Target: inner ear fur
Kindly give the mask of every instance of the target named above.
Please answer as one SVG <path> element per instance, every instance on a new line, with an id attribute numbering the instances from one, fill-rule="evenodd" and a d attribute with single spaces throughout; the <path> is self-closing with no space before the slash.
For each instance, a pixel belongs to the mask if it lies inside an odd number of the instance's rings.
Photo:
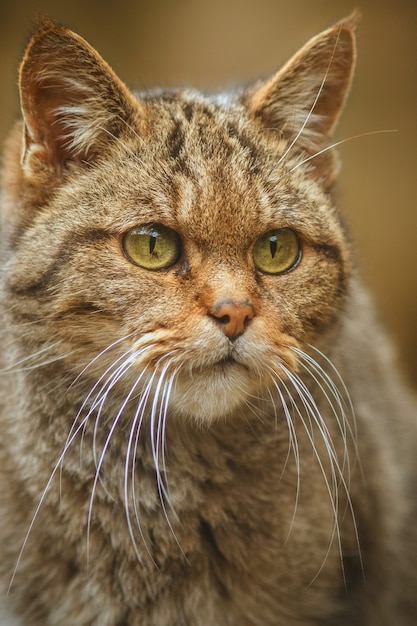
<path id="1" fill-rule="evenodd" d="M 26 50 L 20 69 L 20 90 L 22 114 L 25 126 L 25 142 L 23 160 L 26 165 L 32 154 L 36 156 L 36 160 L 43 159 L 51 166 L 62 166 L 68 160 L 92 160 L 99 154 L 105 144 L 118 135 L 123 122 L 129 124 L 133 116 L 132 95 L 100 56 L 83 38 L 54 22 L 43 20 L 39 25 Z"/>
<path id="2" fill-rule="evenodd" d="M 298 149 L 312 156 L 327 146 L 341 114 L 351 85 L 356 59 L 355 31 L 360 16 L 356 12 L 313 38 L 302 48 L 276 73 L 268 80 L 256 84 L 246 95 L 245 99 L 250 115 L 266 129 L 277 131 Z M 331 178 L 334 165 L 332 155 L 327 151 L 310 161 L 315 176 Z"/>

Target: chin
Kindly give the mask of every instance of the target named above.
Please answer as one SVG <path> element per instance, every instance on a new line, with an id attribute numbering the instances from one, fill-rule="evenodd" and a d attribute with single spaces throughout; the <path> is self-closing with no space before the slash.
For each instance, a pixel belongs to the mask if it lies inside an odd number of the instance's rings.
<path id="1" fill-rule="evenodd" d="M 176 414 L 194 419 L 202 424 L 206 424 L 226 418 L 237 412 L 243 406 L 259 391 L 259 387 L 254 382 L 254 376 L 243 366 L 237 364 L 233 365 L 220 365 L 207 371 L 202 370 L 194 371 L 187 376 L 183 375 L 178 378 L 170 400 L 170 405 Z"/>

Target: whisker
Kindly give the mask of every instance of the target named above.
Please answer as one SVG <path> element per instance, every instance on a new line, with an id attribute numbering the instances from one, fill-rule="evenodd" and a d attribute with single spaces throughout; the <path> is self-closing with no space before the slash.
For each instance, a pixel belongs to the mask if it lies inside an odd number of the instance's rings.
<path id="1" fill-rule="evenodd" d="M 309 429 L 303 416 L 295 401 L 293 405 L 300 419 L 312 447 L 313 452 L 322 474 L 328 494 L 333 513 L 333 528 L 329 542 L 327 551 L 322 564 L 311 583 L 312 584 L 317 577 L 324 566 L 330 551 L 334 536 L 336 535 L 341 561 L 342 574 L 345 581 L 345 575 L 342 554 L 341 537 L 339 523 L 339 510 L 338 477 L 340 477 L 340 469 L 335 452 L 333 443 L 328 430 L 323 421 L 314 400 L 300 378 L 295 376 L 283 365 L 281 365 L 283 371 L 295 389 L 302 403 L 307 415 L 312 418 L 322 438 L 329 460 L 330 466 L 331 484 L 315 443 L 311 423 Z M 286 384 L 282 382 L 285 389 L 291 399 L 293 399 Z"/>
<path id="2" fill-rule="evenodd" d="M 99 377 L 86 396 L 80 408 L 74 421 L 73 426 L 76 424 L 79 417 L 82 413 L 95 392 L 100 388 L 96 395 L 92 405 L 89 410 L 90 415 L 98 405 L 106 387 L 110 384 L 113 378 L 108 376 L 119 362 L 123 362 L 122 363 L 113 375 L 116 375 L 119 368 L 123 368 L 123 364 L 127 361 L 132 360 L 136 358 L 145 351 L 152 348 L 154 344 L 152 344 L 134 352 L 129 349 L 131 356 L 126 360 L 126 351 L 108 366 L 104 373 Z M 133 335 L 128 335 L 109 345 L 91 360 L 73 382 L 70 387 L 74 385 L 87 370 L 101 357 L 111 349 L 122 342 L 130 338 Z M 118 378 L 111 386 L 112 386 L 120 379 Z M 71 429 L 69 435 L 71 437 Z"/>
<path id="3" fill-rule="evenodd" d="M 300 459 L 297 436 L 294 422 L 292 418 L 286 401 L 279 385 L 275 379 L 276 376 L 280 384 L 285 387 L 285 386 L 281 378 L 276 371 L 271 368 L 269 368 L 273 375 L 271 377 L 275 388 L 279 396 L 288 428 L 289 442 L 288 451 L 281 474 L 281 480 L 283 476 L 288 463 L 291 448 L 293 452 L 296 468 L 297 477 L 296 492 L 293 512 L 289 530 L 285 542 L 287 544 L 295 521 L 299 501 L 301 485 Z"/>
<path id="4" fill-rule="evenodd" d="M 110 344 L 100 352 L 92 359 L 88 363 L 77 376 L 71 384 L 70 388 L 76 384 L 80 378 L 84 375 L 86 371 L 94 365 L 102 356 L 111 350 L 111 349 L 127 340 L 128 339 L 134 336 L 133 333 L 131 333 L 120 338 Z M 98 385 L 105 376 L 107 371 L 111 368 L 113 364 L 112 363 L 96 384 Z M 122 356 L 119 358 L 123 358 L 123 354 Z"/>
<path id="5" fill-rule="evenodd" d="M 155 391 L 151 411 L 151 419 L 150 423 L 151 427 L 150 434 L 151 438 L 152 452 L 155 468 L 159 495 L 164 511 L 166 518 L 167 514 L 165 508 L 165 502 L 166 500 L 170 506 L 169 498 L 159 467 L 159 450 L 161 443 L 160 439 L 161 435 L 161 417 L 163 401 L 163 394 L 162 396 L 162 400 L 159 400 L 161 389 L 165 390 L 165 386 L 164 377 L 170 366 L 171 362 L 170 360 L 163 368 L 159 376 L 159 379 Z M 155 421 L 157 422 L 156 432 L 155 430 Z"/>
<path id="6" fill-rule="evenodd" d="M 161 474 L 159 463 L 159 449 L 164 447 L 164 440 L 160 441 L 161 433 L 165 434 L 165 425 L 161 425 L 161 420 L 166 421 L 169 396 L 166 395 L 167 389 L 164 378 L 172 363 L 171 359 L 165 364 L 159 377 L 158 383 L 154 393 L 151 410 L 150 423 L 151 428 L 150 431 L 152 451 L 156 474 L 157 486 L 162 509 L 170 531 L 179 548 L 185 557 L 183 550 L 174 530 L 168 513 L 167 504 L 175 516 L 176 514 L 170 498 L 168 489 Z M 168 385 L 168 389 L 172 391 L 172 385 L 176 371 L 171 376 Z M 161 450 L 161 454 L 163 461 L 163 465 L 165 462 L 165 456 Z M 162 389 L 162 400 L 158 399 Z M 164 405 L 166 409 L 165 414 L 163 409 Z"/>
<path id="7" fill-rule="evenodd" d="M 138 529 L 144 546 L 153 563 L 157 567 L 156 563 L 149 548 L 143 532 L 140 517 L 139 508 L 136 497 L 136 466 L 137 450 L 139 443 L 139 439 L 145 411 L 147 405 L 153 382 L 153 376 L 140 395 L 139 400 L 130 429 L 125 459 L 124 478 L 124 501 L 125 515 L 131 540 L 134 550 L 139 562 L 143 562 L 136 540 L 131 518 L 129 506 L 129 475 L 131 482 L 131 488 L 133 507 L 136 523 Z M 129 472 L 130 458 L 131 460 L 131 467 Z"/>
<path id="8" fill-rule="evenodd" d="M 18 366 L 31 361 L 48 352 L 59 345 L 62 342 L 57 341 L 17 361 L 13 364 L 0 370 L 0 375 L 5 374 L 14 374 L 19 372 L 33 370 L 53 363 L 71 356 L 75 351 L 73 350 L 50 358 L 45 361 L 38 362 L 20 367 Z"/>
<path id="9" fill-rule="evenodd" d="M 96 415 L 93 439 L 93 453 L 96 470 L 90 497 L 87 526 L 87 556 L 89 552 L 89 538 L 91 527 L 93 503 L 99 481 L 103 484 L 100 477 L 101 469 L 103 465 L 105 456 L 116 428 L 122 416 L 125 409 L 133 394 L 146 372 L 146 368 L 142 370 L 120 407 L 116 415 L 108 432 L 99 456 L 96 451 L 96 440 L 98 424 L 103 406 L 110 390 L 133 364 L 133 360 L 137 353 L 133 353 L 133 355 L 119 367 L 115 378 L 112 378 L 109 389 L 106 388 L 105 395 L 100 398 L 99 410 Z M 151 389 L 154 373 L 147 384 L 147 388 Z M 139 352 L 147 349 L 142 348 Z"/>
<path id="10" fill-rule="evenodd" d="M 300 358 L 300 365 L 313 379 L 321 391 L 326 400 L 339 427 L 344 445 L 344 457 L 342 466 L 342 470 L 346 462 L 348 463 L 350 476 L 350 467 L 347 442 L 347 426 L 348 422 L 346 416 L 337 387 L 327 380 L 324 374 L 325 374 L 317 365 L 314 360 L 308 358 L 302 351 L 296 350 L 296 351 Z M 327 386 L 335 400 L 340 412 L 338 412 L 324 386 Z M 320 376 L 324 382 L 324 385 L 320 382 L 318 376 Z"/>
<path id="11" fill-rule="evenodd" d="M 100 469 L 102 460 L 98 459 L 97 446 L 97 441 L 99 430 L 99 426 L 102 413 L 109 395 L 113 388 L 131 367 L 134 355 L 130 355 L 112 374 L 106 382 L 101 388 L 94 401 L 92 406 L 89 411 L 89 415 L 95 414 L 95 419 L 93 431 L 92 448 L 93 458 L 96 471 L 96 477 L 108 496 L 113 499 L 101 477 Z M 121 415 L 126 405 L 130 399 L 130 394 L 128 394 L 119 410 L 118 415 Z M 83 431 L 80 447 L 80 455 L 82 458 L 82 448 L 85 431 Z M 111 438 L 112 432 L 110 428 L 109 438 Z"/>
<path id="12" fill-rule="evenodd" d="M 294 171 L 303 165 L 317 157 L 322 154 L 343 144 L 359 138 L 375 135 L 399 132 L 395 129 L 387 129 L 383 130 L 378 130 L 370 131 L 358 134 L 342 140 L 335 142 L 328 146 L 327 146 L 299 162 L 289 170 L 289 174 Z"/>
<path id="13" fill-rule="evenodd" d="M 350 414 L 352 418 L 354 430 L 353 434 L 353 438 L 356 445 L 357 441 L 357 429 L 355 413 L 354 407 L 348 390 L 346 385 L 341 375 L 335 366 L 332 362 L 326 355 L 313 345 L 309 344 L 309 347 L 313 350 L 329 365 L 336 376 L 341 385 L 345 398 L 348 404 Z M 325 375 L 329 381 L 332 381 L 331 377 L 326 373 L 324 369 L 320 368 Z M 315 362 L 318 367 L 318 364 L 315 360 Z"/>
<path id="14" fill-rule="evenodd" d="M 167 476 L 166 457 L 166 428 L 169 404 L 169 402 L 175 379 L 180 367 L 178 366 L 171 375 L 164 389 L 163 406 L 160 437 L 161 445 L 162 468 L 164 476 Z M 166 489 L 171 509 L 176 516 L 176 512 L 172 506 L 172 500 L 170 496 L 168 479 L 166 482 Z"/>
<path id="15" fill-rule="evenodd" d="M 355 454 L 354 465 L 357 461 L 360 465 L 357 437 L 356 421 L 353 406 L 348 391 L 340 375 L 329 359 L 318 350 L 311 346 L 317 353 L 321 355 L 332 368 L 338 377 L 345 395 L 345 398 L 332 379 L 316 360 L 307 354 L 297 348 L 292 349 L 301 359 L 300 364 L 309 374 L 318 386 L 330 407 L 338 425 L 344 444 L 344 457 L 342 468 L 343 469 L 346 463 L 348 468 L 347 483 L 349 486 L 351 473 L 353 468 L 349 454 L 348 435 L 353 443 Z M 345 406 L 348 410 L 353 422 L 353 428 L 345 410 Z M 334 399 L 336 407 L 326 391 L 325 386 L 328 389 L 330 394 Z M 320 381 L 319 377 L 323 381 L 323 385 Z"/>
<path id="16" fill-rule="evenodd" d="M 46 485 L 43 489 L 22 543 L 8 587 L 8 594 L 12 587 L 24 552 L 34 525 L 54 479 L 58 471 L 62 472 L 64 459 L 69 449 L 79 434 L 83 432 L 87 423 L 98 404 L 98 399 L 102 394 L 102 390 L 100 390 L 89 410 L 84 417 L 80 420 L 83 410 L 100 383 L 105 379 L 106 375 L 114 369 L 115 364 L 123 359 L 127 359 L 125 353 L 115 361 L 106 371 L 95 384 L 85 399 L 73 422 L 65 443 L 56 463 L 53 468 Z M 86 371 L 88 367 L 110 349 L 122 341 L 126 340 L 127 336 L 111 344 L 91 361 L 82 372 L 75 380 L 79 379 L 82 373 Z M 37 354 L 43 354 L 48 348 L 39 351 Z M 146 348 L 142 348 L 138 353 L 143 352 Z M 58 345 L 58 342 L 52 345 Z"/>
<path id="17" fill-rule="evenodd" d="M 86 426 L 88 419 L 95 409 L 98 403 L 97 400 L 101 395 L 101 390 L 106 386 L 108 379 L 108 374 L 114 369 L 115 365 L 126 358 L 126 353 L 123 353 L 112 363 L 98 379 L 84 398 L 83 402 L 74 419 L 73 424 L 68 434 L 67 441 L 71 438 L 73 429 L 75 428 L 79 418 L 82 414 L 88 403 L 101 384 L 102 386 L 96 395 L 92 405 L 87 413 L 87 420 L 84 421 L 84 427 Z M 67 391 L 79 381 L 83 374 L 107 352 L 117 345 L 131 337 L 131 335 L 127 335 L 109 345 L 97 355 L 84 367 L 82 371 L 74 380 L 69 387 Z M 83 433 L 80 446 L 80 462 L 82 462 L 82 444 L 84 437 Z M 103 380 L 107 382 L 102 385 Z"/>
<path id="18" fill-rule="evenodd" d="M 348 485 L 344 476 L 343 468 L 340 464 L 337 456 L 337 452 L 329 431 L 313 397 L 303 381 L 288 370 L 283 366 L 281 367 L 294 387 L 303 404 L 306 411 L 311 415 L 325 445 L 329 461 L 333 488 L 332 490 L 322 463 L 310 433 L 306 430 L 307 435 L 312 444 L 314 453 L 319 464 L 326 483 L 326 487 L 329 494 L 334 516 L 334 529 L 332 536 L 336 532 L 341 560 L 341 564 L 343 576 L 345 576 L 344 571 L 340 531 L 338 519 L 339 507 L 339 490 L 342 486 L 346 497 L 346 505 L 350 512 L 354 528 L 356 542 L 361 563 L 362 561 L 358 530 Z M 297 412 L 305 426 L 305 422 L 297 407 L 295 407 Z M 312 582 L 316 579 L 322 568 L 320 568 Z M 328 553 L 329 553 L 331 544 L 329 543 Z M 324 566 L 325 559 L 322 566 Z"/>
<path id="19" fill-rule="evenodd" d="M 84 420 L 80 422 L 77 428 L 73 433 L 70 439 L 66 443 L 53 469 L 46 485 L 42 492 L 38 503 L 36 507 L 27 531 L 21 546 L 7 591 L 8 595 L 10 592 L 22 558 L 32 530 L 37 519 L 41 508 L 44 502 L 53 480 L 69 448 L 77 436 L 84 426 Z"/>
<path id="20" fill-rule="evenodd" d="M 102 410 L 108 398 L 109 393 L 132 366 L 138 354 L 137 352 L 130 353 L 122 362 L 111 374 L 106 380 L 98 392 L 91 407 L 90 412 L 95 411 L 96 417 L 93 435 L 93 454 L 96 463 L 97 456 L 96 451 L 97 445 L 96 447 L 99 420 L 101 415 Z M 123 411 L 130 398 L 130 394 L 129 393 L 122 404 L 120 411 Z M 144 369 L 141 376 L 145 373 Z"/>
<path id="21" fill-rule="evenodd" d="M 336 39 L 328 65 L 325 73 L 317 93 L 311 107 L 308 112 L 306 117 L 298 132 L 278 161 L 278 166 L 285 159 L 292 149 L 304 131 L 307 125 L 313 114 L 315 108 L 324 88 L 325 83 L 326 83 L 335 54 L 339 40 L 340 32 L 338 32 Z"/>

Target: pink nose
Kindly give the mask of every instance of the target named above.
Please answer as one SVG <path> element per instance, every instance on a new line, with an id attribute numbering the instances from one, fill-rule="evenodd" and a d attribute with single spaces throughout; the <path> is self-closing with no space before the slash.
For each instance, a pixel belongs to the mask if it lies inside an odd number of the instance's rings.
<path id="1" fill-rule="evenodd" d="M 254 315 L 253 305 L 249 302 L 245 302 L 241 304 L 228 300 L 224 300 L 215 305 L 211 311 L 210 314 L 220 325 L 225 335 L 230 339 L 235 339 L 241 335 L 245 330 L 249 321 L 253 319 Z"/>

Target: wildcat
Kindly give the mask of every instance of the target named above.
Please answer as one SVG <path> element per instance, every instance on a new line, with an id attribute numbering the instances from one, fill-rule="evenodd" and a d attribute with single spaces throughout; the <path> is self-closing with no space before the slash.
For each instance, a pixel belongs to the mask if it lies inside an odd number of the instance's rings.
<path id="1" fill-rule="evenodd" d="M 330 140 L 349 91 L 354 65 L 356 16 L 348 17 L 312 39 L 272 77 L 221 95 L 205 95 L 189 89 L 131 93 L 90 45 L 73 32 L 47 20 L 40 23 L 28 46 L 20 71 L 22 118 L 11 133 L 4 152 L 2 182 L 2 333 L 0 502 L 1 580 L 8 602 L 25 625 L 84 626 L 217 626 L 407 625 L 416 623 L 415 455 L 416 445 L 415 404 L 398 376 L 395 362 L 356 271 L 350 243 L 331 194 L 339 166 Z"/>

